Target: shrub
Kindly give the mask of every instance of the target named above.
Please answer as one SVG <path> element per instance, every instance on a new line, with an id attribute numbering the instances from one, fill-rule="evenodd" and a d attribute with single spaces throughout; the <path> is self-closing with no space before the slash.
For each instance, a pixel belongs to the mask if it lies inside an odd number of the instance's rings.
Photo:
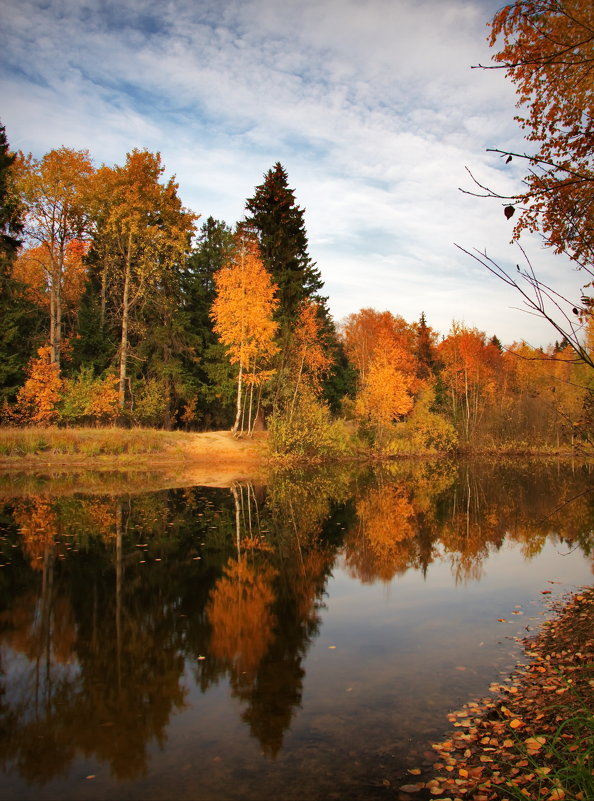
<path id="1" fill-rule="evenodd" d="M 274 413 L 269 425 L 271 449 L 274 454 L 281 456 L 292 456 L 299 460 L 310 461 L 318 461 L 329 458 L 333 458 L 350 453 L 352 449 L 350 435 L 343 421 L 333 420 L 327 406 L 321 402 L 308 390 L 304 390 L 293 410 L 287 408 Z"/>

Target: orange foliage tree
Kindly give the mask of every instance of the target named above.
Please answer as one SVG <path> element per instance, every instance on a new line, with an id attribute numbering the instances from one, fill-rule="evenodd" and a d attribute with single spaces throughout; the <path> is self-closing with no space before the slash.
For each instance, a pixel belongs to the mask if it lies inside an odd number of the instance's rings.
<path id="1" fill-rule="evenodd" d="M 275 600 L 272 584 L 275 572 L 272 568 L 257 569 L 248 565 L 246 555 L 238 560 L 230 560 L 222 575 L 211 592 L 206 612 L 212 631 L 210 651 L 215 658 L 227 663 L 235 680 L 251 682 L 255 679 L 258 667 L 273 638 L 276 620 L 271 608 Z"/>
<path id="2" fill-rule="evenodd" d="M 41 245 L 23 251 L 16 260 L 13 271 L 14 278 L 24 285 L 26 295 L 38 306 L 50 315 L 52 302 L 51 293 L 53 265 L 47 248 Z M 66 244 L 62 268 L 61 302 L 62 316 L 68 318 L 66 325 L 69 334 L 75 331 L 78 309 L 86 278 L 86 268 L 83 260 L 88 250 L 88 243 L 80 239 L 74 239 Z"/>
<path id="3" fill-rule="evenodd" d="M 358 373 L 360 382 L 364 382 L 368 368 L 380 341 L 384 342 L 389 341 L 399 346 L 401 352 L 400 357 L 400 362 L 407 372 L 416 372 L 416 360 L 414 356 L 416 335 L 415 331 L 402 317 L 396 316 L 387 311 L 379 312 L 370 308 L 365 308 L 354 314 L 349 315 L 341 326 L 341 330 L 346 354 Z M 402 361 L 406 358 L 406 364 Z"/>
<path id="4" fill-rule="evenodd" d="M 70 248 L 83 237 L 89 226 L 85 194 L 86 184 L 93 173 L 93 167 L 87 150 L 77 151 L 63 147 L 51 151 L 38 161 L 31 156 L 22 160 L 20 167 L 21 190 L 27 206 L 26 231 L 30 240 L 38 243 L 45 255 L 41 260 L 49 297 L 51 361 L 59 364 L 62 342 L 63 293 Z"/>
<path id="5" fill-rule="evenodd" d="M 274 339 L 278 326 L 272 317 L 278 303 L 275 293 L 277 288 L 263 264 L 257 243 L 240 230 L 236 235 L 233 254 L 229 262 L 215 274 L 216 297 L 211 310 L 211 317 L 214 322 L 214 329 L 226 349 L 230 363 L 238 365 L 236 415 L 232 431 L 237 434 L 242 420 L 244 374 L 246 382 L 250 388 L 250 408 L 248 416 L 248 432 L 251 431 L 253 387 L 268 380 L 274 372 L 267 368 L 268 361 L 279 351 Z"/>
<path id="6" fill-rule="evenodd" d="M 294 333 L 294 353 L 296 377 L 289 418 L 292 416 L 303 379 L 314 393 L 319 393 L 322 379 L 328 372 L 332 364 L 332 360 L 323 344 L 322 331 L 322 322 L 320 316 L 320 305 L 314 301 L 306 300 L 301 304 Z"/>
<path id="7" fill-rule="evenodd" d="M 384 440 L 387 426 L 411 412 L 414 404 L 414 395 L 419 390 L 418 372 L 419 364 L 415 354 L 417 337 L 414 329 L 402 317 L 396 317 L 389 312 L 380 312 L 367 308 L 346 318 L 341 331 L 347 356 L 358 372 L 358 393 L 355 405 L 355 412 L 359 418 L 374 427 L 378 441 Z"/>
<path id="8" fill-rule="evenodd" d="M 443 363 L 442 379 L 447 387 L 452 417 L 455 423 L 459 426 L 467 441 L 475 434 L 477 427 L 487 408 L 487 401 L 494 397 L 497 385 L 498 370 L 501 354 L 494 344 L 486 342 L 485 334 L 475 329 L 454 322 L 449 336 L 439 345 L 438 351 Z"/>
<path id="9" fill-rule="evenodd" d="M 52 346 L 46 346 L 38 349 L 38 357 L 30 361 L 28 369 L 28 377 L 17 396 L 15 415 L 18 421 L 42 425 L 52 423 L 56 418 L 58 413 L 56 407 L 61 398 L 63 384 L 58 363 L 52 360 Z"/>
<path id="10" fill-rule="evenodd" d="M 516 236 L 525 228 L 543 232 L 546 243 L 559 252 L 569 251 L 573 258 L 592 273 L 594 269 L 594 166 L 592 140 L 594 133 L 594 92 L 592 88 L 592 64 L 594 57 L 594 9 L 590 0 L 517 0 L 496 13 L 491 23 L 490 45 L 500 47 L 494 58 L 507 72 L 508 77 L 515 83 L 519 105 L 528 111 L 517 118 L 530 141 L 536 144 L 536 153 L 529 156 L 530 171 L 525 179 L 526 190 L 516 198 L 524 208 L 515 230 Z"/>

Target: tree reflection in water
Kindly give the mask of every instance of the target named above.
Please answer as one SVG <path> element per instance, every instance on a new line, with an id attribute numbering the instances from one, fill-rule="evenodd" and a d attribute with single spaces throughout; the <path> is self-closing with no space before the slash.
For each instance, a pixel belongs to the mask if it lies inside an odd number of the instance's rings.
<path id="1" fill-rule="evenodd" d="M 0 639 L 2 670 L 0 704 L 0 761 L 6 771 L 14 771 L 35 786 L 68 772 L 74 761 L 86 756 L 108 765 L 115 780 L 133 779 L 148 772 L 150 743 L 165 746 L 171 717 L 188 706 L 188 676 L 203 693 L 224 679 L 241 706 L 241 717 L 267 757 L 275 758 L 302 702 L 307 652 L 320 631 L 327 581 L 339 556 L 352 576 L 364 583 L 387 582 L 411 569 L 428 572 L 436 561 L 449 563 L 456 581 L 478 580 L 486 558 L 507 540 L 518 543 L 526 559 L 537 555 L 548 538 L 592 552 L 594 509 L 589 468 L 535 464 L 523 471 L 505 464 L 399 463 L 370 470 L 277 474 L 268 488 L 239 483 L 228 489 L 189 488 L 140 494 L 58 495 L 50 485 L 45 491 L 7 500 L 1 516 Z"/>

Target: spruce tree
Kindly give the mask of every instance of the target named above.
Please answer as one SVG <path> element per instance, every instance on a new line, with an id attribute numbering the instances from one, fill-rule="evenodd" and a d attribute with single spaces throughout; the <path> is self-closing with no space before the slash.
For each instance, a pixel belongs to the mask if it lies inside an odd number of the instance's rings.
<path id="1" fill-rule="evenodd" d="M 0 281 L 5 282 L 8 278 L 14 261 L 21 243 L 20 236 L 24 229 L 23 216 L 23 209 L 13 188 L 11 178 L 11 171 L 17 154 L 10 152 L 4 126 L 0 124 Z"/>
<path id="2" fill-rule="evenodd" d="M 282 328 L 289 326 L 297 319 L 300 304 L 304 299 L 314 299 L 324 304 L 325 299 L 318 296 L 323 286 L 320 273 L 308 254 L 308 243 L 304 220 L 304 211 L 296 204 L 294 192 L 288 185 L 288 175 L 283 166 L 278 162 L 265 174 L 263 183 L 256 187 L 254 196 L 246 201 L 246 208 L 250 215 L 246 219 L 246 224 L 254 229 L 258 237 L 264 263 L 278 287 L 279 305 L 276 316 Z"/>
<path id="3" fill-rule="evenodd" d="M 34 344 L 39 331 L 41 313 L 27 298 L 21 285 L 15 281 L 12 274 L 14 262 L 21 244 L 20 237 L 24 229 L 23 218 L 24 210 L 13 183 L 11 172 L 16 156 L 10 152 L 4 126 L 0 125 L 0 319 L 2 323 L 0 327 L 0 405 L 5 401 L 11 402 L 24 379 L 27 362 L 34 350 Z"/>
<path id="4" fill-rule="evenodd" d="M 183 282 L 183 311 L 187 316 L 193 339 L 192 354 L 186 356 L 186 369 L 198 400 L 198 414 L 202 426 L 229 427 L 233 420 L 235 393 L 234 372 L 225 356 L 225 351 L 214 332 L 210 311 L 216 295 L 214 276 L 229 260 L 233 246 L 233 231 L 226 223 L 209 216 L 202 226 L 194 249 L 189 259 Z"/>
<path id="5" fill-rule="evenodd" d="M 419 322 L 416 327 L 416 343 L 415 354 L 417 358 L 419 366 L 417 372 L 419 378 L 423 379 L 427 378 L 436 371 L 436 360 L 434 343 L 432 333 L 432 329 L 427 325 L 424 312 L 422 312 Z"/>

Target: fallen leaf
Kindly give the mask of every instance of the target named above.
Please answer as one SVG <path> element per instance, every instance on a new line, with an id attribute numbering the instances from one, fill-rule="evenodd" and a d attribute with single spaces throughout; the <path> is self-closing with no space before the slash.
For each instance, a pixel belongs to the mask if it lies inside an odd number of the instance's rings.
<path id="1" fill-rule="evenodd" d="M 511 728 L 516 729 L 524 725 L 523 721 L 520 720 L 516 718 L 515 718 L 511 720 L 509 724 Z"/>
<path id="2" fill-rule="evenodd" d="M 538 752 L 546 743 L 546 738 L 541 735 L 532 737 L 525 739 L 525 744 L 529 754 L 533 754 Z"/>

